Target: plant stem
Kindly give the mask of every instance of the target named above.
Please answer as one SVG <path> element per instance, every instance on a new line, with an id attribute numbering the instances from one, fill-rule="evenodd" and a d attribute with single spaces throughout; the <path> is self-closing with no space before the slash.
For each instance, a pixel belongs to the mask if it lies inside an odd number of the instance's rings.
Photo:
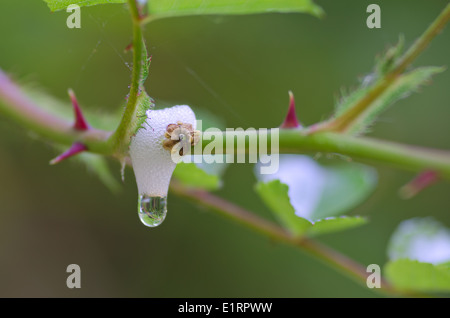
<path id="1" fill-rule="evenodd" d="M 338 153 L 360 159 L 378 162 L 413 171 L 432 170 L 444 178 L 450 179 L 450 153 L 441 151 L 409 146 L 362 137 L 355 137 L 322 131 L 345 132 L 346 128 L 379 97 L 428 45 L 450 19 L 450 3 L 424 33 L 403 56 L 395 67 L 346 113 L 328 122 L 319 124 L 314 130 L 314 134 L 306 134 L 307 130 L 287 129 L 280 129 L 278 153 L 292 153 L 317 152 Z M 142 30 L 142 22 L 135 0 L 128 0 L 133 26 L 133 67 L 130 90 L 126 107 L 119 126 L 114 133 L 92 128 L 81 132 L 74 129 L 73 124 L 41 109 L 32 101 L 0 70 L 0 108 L 9 116 L 25 126 L 34 130 L 43 136 L 61 144 L 71 144 L 77 141 L 86 146 L 89 151 L 106 155 L 113 155 L 122 161 L 127 155 L 128 145 L 135 128 L 137 103 L 140 92 L 145 57 L 143 53 L 144 45 Z M 171 182 L 171 191 L 180 196 L 211 209 L 228 218 L 275 240 L 287 243 L 303 250 L 350 277 L 362 285 L 366 284 L 367 273 L 365 267 L 344 255 L 309 238 L 295 238 L 279 226 L 260 217 L 234 204 L 205 191 L 186 188 L 175 182 Z M 383 280 L 381 291 L 390 295 L 401 295 L 387 282 Z M 232 150 L 249 153 L 249 144 L 246 140 L 241 147 L 235 144 Z M 222 132 L 222 145 L 225 150 L 228 132 Z M 271 134 L 265 134 L 269 149 L 273 141 Z M 245 132 L 232 133 L 245 139 Z M 208 144 L 207 140 L 202 140 L 202 149 Z M 216 148 L 216 153 L 227 153 L 225 151 Z M 258 140 L 263 136 L 259 133 Z"/>
<path id="2" fill-rule="evenodd" d="M 368 92 L 343 114 L 330 120 L 313 126 L 309 131 L 312 133 L 327 131 L 332 131 L 344 133 L 373 103 L 378 98 L 390 87 L 392 86 L 399 75 L 406 70 L 406 69 L 429 44 L 434 37 L 441 32 L 444 27 L 450 20 L 450 4 L 448 4 L 438 17 L 434 21 L 420 37 L 404 54 L 399 60 L 395 67 L 379 80 L 376 83 Z"/>
<path id="3" fill-rule="evenodd" d="M 275 149 L 275 153 L 302 153 L 313 152 L 336 153 L 349 156 L 353 159 L 357 159 L 374 163 L 380 163 L 401 169 L 419 172 L 425 170 L 431 170 L 436 172 L 441 177 L 450 180 L 450 152 L 414 146 L 405 145 L 397 143 L 379 140 L 367 137 L 356 137 L 338 133 L 326 132 L 309 135 L 300 130 L 294 129 L 279 129 L 279 147 Z M 215 135 L 214 142 L 219 142 L 218 147 L 214 148 L 216 154 L 223 153 L 229 153 L 231 149 L 235 153 L 249 153 L 250 146 L 249 143 L 250 138 L 245 138 L 246 133 L 237 131 L 235 132 L 223 132 L 222 135 Z M 261 140 L 268 142 L 267 149 L 271 149 L 272 145 L 273 133 L 269 132 L 259 132 L 257 135 L 257 145 Z M 232 140 L 235 136 L 239 142 L 234 142 L 232 149 L 226 147 L 227 140 Z M 211 142 L 203 139 L 203 148 Z M 192 150 L 195 155 L 196 148 Z"/>
<path id="4" fill-rule="evenodd" d="M 23 125 L 34 130 L 43 136 L 59 143 L 69 145 L 75 142 L 80 142 L 86 145 L 90 152 L 116 156 L 121 161 L 127 156 L 128 145 L 135 128 L 137 103 L 140 92 L 140 82 L 143 70 L 143 59 L 146 58 L 143 53 L 144 44 L 142 36 L 142 24 L 137 5 L 135 0 L 128 0 L 133 26 L 133 70 L 129 96 L 125 111 L 117 130 L 113 133 L 92 128 L 84 132 L 74 131 L 72 123 L 59 118 L 41 109 L 22 93 L 20 89 L 0 70 L 0 107 L 11 117 Z M 309 134 L 310 130 L 280 129 L 278 153 L 295 153 L 314 152 L 337 153 L 349 156 L 353 158 L 377 162 L 403 169 L 419 172 L 425 170 L 433 170 L 442 178 L 450 179 L 450 153 L 442 151 L 423 148 L 382 141 L 365 137 L 354 137 L 336 133 L 324 132 Z M 364 108 L 383 92 L 395 75 L 402 72 L 444 26 L 450 20 L 450 3 L 436 20 L 405 54 L 386 80 L 372 89 L 367 96 L 360 101 L 356 108 Z M 217 153 L 225 153 L 228 132 L 223 132 L 221 136 L 223 141 L 223 149 L 215 149 Z M 249 152 L 249 144 L 245 142 L 242 149 L 234 146 L 234 151 Z M 317 126 L 330 128 L 333 123 L 326 122 Z M 245 137 L 245 132 L 234 132 L 238 137 Z M 208 140 L 203 140 L 202 149 L 208 144 Z M 267 134 L 268 143 L 270 148 L 271 135 Z M 345 118 L 342 123 L 347 122 Z M 263 135 L 259 133 L 258 138 Z"/>
<path id="5" fill-rule="evenodd" d="M 272 239 L 292 245 L 304 251 L 322 261 L 326 264 L 344 274 L 365 287 L 368 275 L 366 268 L 362 265 L 342 254 L 314 240 L 307 238 L 298 238 L 294 237 L 277 225 L 258 216 L 254 213 L 248 211 L 232 203 L 203 190 L 190 189 L 183 186 L 175 181 L 171 181 L 170 190 L 177 195 L 190 201 L 208 208 L 221 215 L 256 231 Z M 420 294 L 401 293 L 397 291 L 386 281 L 382 278 L 381 288 L 375 290 L 389 295 L 400 296 L 427 296 Z"/>
<path id="6" fill-rule="evenodd" d="M 313 152 L 338 153 L 355 158 L 417 172 L 425 170 L 433 170 L 442 178 L 450 180 L 450 152 L 405 145 L 391 142 L 382 141 L 366 137 L 355 137 L 342 134 L 330 133 L 305 134 L 302 130 L 292 129 L 279 129 L 279 147 L 276 152 L 281 153 L 298 153 Z M 88 146 L 88 151 L 106 155 L 113 155 L 111 143 L 107 141 L 112 132 L 91 128 L 83 132 L 73 129 L 73 123 L 62 119 L 43 110 L 31 100 L 0 70 L 0 107 L 7 115 L 26 127 L 35 131 L 44 137 L 61 144 L 70 145 L 74 142 L 80 142 Z M 234 153 L 241 152 L 249 152 L 248 138 L 245 138 L 245 132 L 232 132 L 237 138 L 245 140 L 240 148 L 236 142 L 233 148 Z M 222 139 L 221 146 L 214 153 L 227 153 L 226 140 L 230 132 L 222 132 L 217 138 Z M 268 149 L 272 148 L 272 135 L 268 133 L 262 137 L 267 138 Z M 202 150 L 211 141 L 202 139 Z M 263 134 L 257 134 L 259 144 L 259 139 Z"/>
<path id="7" fill-rule="evenodd" d="M 450 2 L 440 14 L 420 37 L 414 43 L 405 53 L 400 59 L 395 68 L 392 72 L 396 74 L 402 73 L 417 57 L 420 53 L 426 49 L 435 36 L 439 34 L 450 20 Z"/>
<path id="8" fill-rule="evenodd" d="M 143 70 L 143 46 L 142 24 L 136 2 L 136 0 L 128 0 L 128 4 L 132 18 L 133 40 L 133 66 L 130 90 L 126 107 L 119 125 L 109 141 L 113 144 L 114 151 L 117 157 L 122 158 L 127 156 L 130 139 L 135 132 L 132 128 L 136 120 L 137 99 L 140 92 L 140 82 Z"/>
<path id="9" fill-rule="evenodd" d="M 102 154 L 110 154 L 111 150 L 108 145 L 107 140 L 111 134 L 110 132 L 91 128 L 85 131 L 81 131 L 74 129 L 73 122 L 70 122 L 43 110 L 25 95 L 19 87 L 9 79 L 7 75 L 0 70 L 0 109 L 7 115 L 25 127 L 31 129 L 44 137 L 56 142 L 69 145 L 77 141 L 81 142 L 86 145 L 89 151 Z"/>
<path id="10" fill-rule="evenodd" d="M 303 151 L 307 150 L 330 153 L 337 153 L 349 156 L 353 158 L 371 162 L 376 162 L 404 170 L 414 171 L 433 170 L 441 177 L 450 180 L 450 152 L 414 146 L 379 140 L 367 137 L 363 138 L 333 133 L 322 133 L 307 137 L 293 131 L 280 131 L 280 149 L 283 149 L 283 153 L 299 153 L 298 149 L 303 148 Z"/>

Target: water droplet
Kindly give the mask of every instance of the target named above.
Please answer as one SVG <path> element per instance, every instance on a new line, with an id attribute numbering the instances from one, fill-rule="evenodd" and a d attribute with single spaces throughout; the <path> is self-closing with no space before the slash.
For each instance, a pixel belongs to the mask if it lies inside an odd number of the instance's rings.
<path id="1" fill-rule="evenodd" d="M 166 216 L 167 212 L 167 197 L 141 195 L 139 198 L 138 207 L 139 218 L 145 226 L 151 227 L 155 227 L 160 225 L 164 220 Z"/>

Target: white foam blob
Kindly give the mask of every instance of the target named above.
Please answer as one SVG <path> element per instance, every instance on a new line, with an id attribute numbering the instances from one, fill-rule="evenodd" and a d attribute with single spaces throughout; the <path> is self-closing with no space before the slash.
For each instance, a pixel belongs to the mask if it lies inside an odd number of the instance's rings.
<path id="1" fill-rule="evenodd" d="M 160 110 L 147 110 L 147 119 L 142 128 L 138 130 L 136 136 L 132 137 L 129 150 L 138 188 L 139 195 L 156 196 L 166 197 L 171 177 L 177 164 L 172 160 L 170 151 L 163 148 L 164 135 L 169 124 L 175 124 L 179 122 L 191 124 L 194 129 L 196 129 L 196 118 L 194 113 L 190 107 L 186 105 L 182 105 Z"/>

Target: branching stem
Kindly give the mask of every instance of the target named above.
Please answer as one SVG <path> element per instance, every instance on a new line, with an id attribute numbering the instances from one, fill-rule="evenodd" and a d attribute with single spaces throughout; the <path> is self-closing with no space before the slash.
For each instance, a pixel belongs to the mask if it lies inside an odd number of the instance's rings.
<path id="1" fill-rule="evenodd" d="M 288 244 L 300 249 L 323 262 L 332 268 L 344 274 L 363 286 L 367 286 L 366 283 L 368 275 L 366 267 L 333 249 L 320 243 L 315 240 L 307 238 L 298 238 L 294 237 L 277 225 L 260 217 L 254 213 L 203 190 L 189 189 L 176 182 L 172 182 L 170 188 L 171 192 L 194 203 L 205 207 L 229 219 L 258 232 L 268 238 Z M 401 292 L 394 289 L 386 280 L 382 279 L 381 288 L 376 291 L 393 296 L 403 296 L 426 297 L 427 295 L 416 293 Z"/>
<path id="2" fill-rule="evenodd" d="M 395 67 L 381 78 L 376 83 L 367 93 L 367 94 L 341 115 L 313 126 L 310 131 L 312 133 L 327 131 L 331 131 L 345 133 L 351 126 L 388 88 L 392 86 L 399 75 L 403 73 L 406 69 L 425 49 L 436 35 L 440 33 L 444 27 L 450 20 L 450 3 L 446 7 L 428 28 L 404 54 L 398 61 Z"/>
<path id="3" fill-rule="evenodd" d="M 313 130 L 281 129 L 279 136 L 279 153 L 295 153 L 314 152 L 337 153 L 364 160 L 381 163 L 413 171 L 432 170 L 442 177 L 450 180 L 450 153 L 446 152 L 404 145 L 363 137 L 354 137 L 343 134 L 349 122 L 354 120 L 376 99 L 390 86 L 397 76 L 403 72 L 443 28 L 450 19 L 450 3 L 425 32 L 401 58 L 395 67 L 380 81 L 353 107 L 341 116 L 330 121 L 317 124 Z M 121 160 L 126 159 L 130 139 L 133 133 L 138 99 L 141 89 L 141 81 L 145 58 L 142 31 L 143 23 L 135 0 L 128 0 L 133 26 L 133 69 L 130 90 L 125 110 L 117 130 L 113 133 L 93 128 L 83 131 L 75 130 L 72 123 L 41 109 L 15 84 L 0 69 L 0 110 L 5 114 L 22 125 L 57 143 L 69 145 L 75 142 L 79 142 L 86 146 L 88 151 L 105 155 L 111 155 Z M 343 255 L 313 240 L 306 238 L 299 239 L 291 236 L 281 227 L 212 194 L 205 191 L 188 189 L 173 181 L 170 188 L 174 193 L 191 201 L 211 209 L 270 238 L 290 244 L 305 251 L 346 274 L 360 283 L 365 284 L 367 275 L 365 267 Z M 393 295 L 399 295 L 388 282 L 383 281 L 381 291 Z M 235 146 L 233 150 L 243 152 L 250 151 L 246 141 L 242 149 Z M 222 132 L 222 149 L 226 149 L 227 132 Z M 268 133 L 265 137 L 270 148 L 273 136 Z M 210 142 L 203 140 L 202 149 Z M 216 149 L 216 153 L 220 153 L 221 149 Z"/>
<path id="4" fill-rule="evenodd" d="M 433 170 L 442 178 L 450 180 L 450 152 L 400 144 L 366 137 L 355 137 L 343 134 L 327 132 L 308 135 L 301 130 L 293 129 L 279 129 L 279 153 L 306 153 L 310 152 L 335 153 L 346 155 L 352 158 L 367 161 L 371 163 L 379 163 L 401 169 L 417 172 L 425 170 Z M 87 146 L 88 151 L 106 155 L 115 155 L 114 149 L 109 139 L 111 132 L 91 128 L 83 132 L 73 129 L 73 123 L 62 119 L 41 109 L 20 90 L 5 74 L 0 71 L 0 110 L 24 126 L 31 129 L 45 137 L 61 144 L 70 145 L 74 142 L 81 142 Z M 243 149 L 238 148 L 235 142 L 234 152 L 249 152 L 248 138 L 245 138 L 245 132 L 233 132 L 237 137 L 246 139 Z M 216 153 L 226 153 L 226 141 L 228 132 L 222 132 L 222 148 L 216 149 Z M 272 136 L 270 132 L 264 136 L 268 143 L 268 149 L 271 148 Z M 202 140 L 203 148 L 211 142 L 208 140 Z M 259 139 L 263 134 L 258 134 L 258 145 Z"/>

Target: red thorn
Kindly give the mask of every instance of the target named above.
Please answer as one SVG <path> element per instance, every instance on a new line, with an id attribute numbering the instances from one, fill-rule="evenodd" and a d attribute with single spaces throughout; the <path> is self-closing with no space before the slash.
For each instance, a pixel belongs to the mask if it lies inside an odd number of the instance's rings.
<path id="1" fill-rule="evenodd" d="M 70 98 L 74 109 L 75 119 L 74 127 L 72 127 L 76 130 L 84 131 L 89 129 L 89 126 L 86 121 L 79 106 L 78 102 L 74 93 L 70 88 L 68 92 Z"/>
<path id="2" fill-rule="evenodd" d="M 300 128 L 302 127 L 300 123 L 297 118 L 295 110 L 295 102 L 293 94 L 290 90 L 289 93 L 289 97 L 290 99 L 288 112 L 284 121 L 280 127 L 281 128 L 289 129 L 290 128 Z"/>
<path id="3" fill-rule="evenodd" d="M 124 53 L 126 53 L 130 51 L 133 47 L 133 43 L 132 42 L 126 46 L 124 50 Z"/>
<path id="4" fill-rule="evenodd" d="M 79 153 L 87 150 L 87 147 L 83 144 L 79 142 L 74 142 L 71 147 L 66 151 L 49 162 L 52 165 L 56 164 L 62 161 Z"/>
<path id="5" fill-rule="evenodd" d="M 399 191 L 401 197 L 405 199 L 409 199 L 413 197 L 426 188 L 430 186 L 438 181 L 438 174 L 434 171 L 430 170 L 426 170 L 418 175 L 411 181 L 402 187 Z"/>

